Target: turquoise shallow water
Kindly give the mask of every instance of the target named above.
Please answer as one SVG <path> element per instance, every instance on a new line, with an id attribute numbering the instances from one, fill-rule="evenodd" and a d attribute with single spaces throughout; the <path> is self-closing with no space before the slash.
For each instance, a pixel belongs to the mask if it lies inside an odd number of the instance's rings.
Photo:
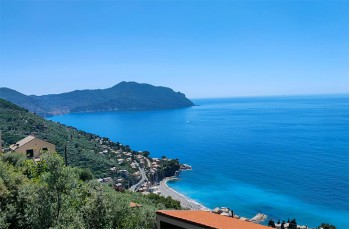
<path id="1" fill-rule="evenodd" d="M 193 101 L 200 106 L 175 110 L 139 112 L 105 112 L 74 114 L 52 117 L 50 119 L 110 138 L 121 143 L 130 145 L 134 150 L 149 150 L 154 157 L 165 156 L 179 158 L 181 162 L 192 165 L 193 170 L 180 174 L 180 181 L 169 183 L 171 187 L 211 208 L 218 206 L 230 207 L 237 214 L 250 217 L 259 212 L 267 214 L 269 218 L 278 219 L 296 218 L 298 223 L 316 226 L 323 222 L 329 222 L 342 229 L 348 228 L 349 177 L 348 160 L 348 95 L 324 95 L 322 96 L 296 96 L 216 99 L 202 99 Z"/>

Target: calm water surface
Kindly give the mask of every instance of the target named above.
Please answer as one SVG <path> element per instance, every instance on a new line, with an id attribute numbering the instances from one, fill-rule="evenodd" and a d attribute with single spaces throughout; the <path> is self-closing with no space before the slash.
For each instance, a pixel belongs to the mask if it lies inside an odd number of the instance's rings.
<path id="1" fill-rule="evenodd" d="M 298 96 L 216 99 L 208 99 L 192 100 L 200 106 L 175 110 L 139 112 L 106 112 L 75 114 L 53 117 L 49 119 L 110 138 L 115 141 L 130 145 L 134 150 L 148 150 L 154 158 L 164 155 L 174 158 L 179 158 L 181 162 L 192 165 L 193 170 L 180 174 L 180 181 L 169 183 L 172 188 L 211 208 L 218 206 L 230 207 L 236 214 L 251 217 L 260 212 L 267 214 L 268 218 L 285 220 L 296 217 L 297 223 L 316 227 L 322 222 L 329 222 L 342 229 L 348 228 L 348 196 L 349 190 L 348 149 L 348 95 L 326 95 L 322 96 Z"/>

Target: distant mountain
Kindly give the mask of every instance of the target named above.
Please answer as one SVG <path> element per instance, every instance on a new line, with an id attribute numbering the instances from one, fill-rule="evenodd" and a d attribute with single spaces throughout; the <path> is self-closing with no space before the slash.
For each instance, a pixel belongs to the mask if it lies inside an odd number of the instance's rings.
<path id="1" fill-rule="evenodd" d="M 66 93 L 58 94 L 52 94 L 40 96 L 32 95 L 28 96 L 14 90 L 7 88 L 0 88 L 0 98 L 10 101 L 37 114 L 45 116 L 56 115 L 79 112 L 115 111 L 142 110 L 149 110 L 172 109 L 192 106 L 195 105 L 180 92 L 175 92 L 171 89 L 166 87 L 158 87 L 148 84 L 142 84 L 134 82 L 122 82 L 108 89 L 84 90 L 78 90 Z"/>

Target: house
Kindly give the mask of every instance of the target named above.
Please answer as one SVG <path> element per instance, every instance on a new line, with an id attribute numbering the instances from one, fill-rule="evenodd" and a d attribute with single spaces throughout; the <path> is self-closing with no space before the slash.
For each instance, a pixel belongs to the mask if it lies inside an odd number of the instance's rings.
<path id="1" fill-rule="evenodd" d="M 220 215 L 213 213 L 205 211 L 181 210 L 160 210 L 156 212 L 157 229 L 169 229 L 173 228 L 194 229 L 202 229 L 206 228 L 221 229 L 268 229 L 269 227 L 258 224 Z"/>
<path id="2" fill-rule="evenodd" d="M 112 182 L 113 181 L 112 177 L 105 177 L 107 178 L 102 178 L 104 183 Z"/>
<path id="3" fill-rule="evenodd" d="M 117 168 L 115 167 L 113 167 L 111 168 L 110 169 L 111 172 L 116 172 L 117 170 Z"/>
<path id="4" fill-rule="evenodd" d="M 123 191 L 124 189 L 124 187 L 122 183 L 116 183 L 115 186 L 114 185 L 116 191 Z"/>
<path id="5" fill-rule="evenodd" d="M 161 161 L 157 158 L 152 158 L 152 161 L 157 163 Z"/>
<path id="6" fill-rule="evenodd" d="M 119 169 L 118 174 L 125 178 L 127 178 L 129 176 L 129 172 L 126 170 L 120 170 Z"/>
<path id="7" fill-rule="evenodd" d="M 124 159 L 117 159 L 118 163 L 119 164 L 120 164 L 124 163 Z"/>
<path id="8" fill-rule="evenodd" d="M 41 152 L 45 151 L 49 151 L 54 152 L 56 151 L 55 146 L 55 145 L 40 139 L 34 136 L 30 135 L 25 138 L 10 146 L 10 149 L 12 152 L 16 152 L 24 154 L 28 157 L 31 158 L 35 158 L 39 157 Z"/>
<path id="9" fill-rule="evenodd" d="M 130 167 L 134 169 L 138 168 L 137 167 L 137 164 L 133 162 L 133 163 L 130 164 Z"/>

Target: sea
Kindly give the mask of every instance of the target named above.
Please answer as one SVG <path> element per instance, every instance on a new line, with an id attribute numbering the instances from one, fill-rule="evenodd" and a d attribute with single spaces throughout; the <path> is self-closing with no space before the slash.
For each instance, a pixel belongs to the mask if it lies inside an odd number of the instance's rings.
<path id="1" fill-rule="evenodd" d="M 181 109 L 152 111 L 77 113 L 51 117 L 51 120 L 75 127 L 82 130 L 104 136 L 128 146 L 135 150 L 150 151 L 152 157 L 178 158 L 181 163 L 192 165 L 192 170 L 180 173 L 178 181 L 168 183 L 170 187 L 210 208 L 221 207 L 229 207 L 235 214 L 249 218 L 258 213 L 265 213 L 269 219 L 285 221 L 295 218 L 298 224 L 316 227 L 322 223 L 330 223 L 341 229 L 349 229 L 349 113 L 348 94 L 327 95 L 252 97 L 200 99 L 192 99 L 196 106 Z"/>

